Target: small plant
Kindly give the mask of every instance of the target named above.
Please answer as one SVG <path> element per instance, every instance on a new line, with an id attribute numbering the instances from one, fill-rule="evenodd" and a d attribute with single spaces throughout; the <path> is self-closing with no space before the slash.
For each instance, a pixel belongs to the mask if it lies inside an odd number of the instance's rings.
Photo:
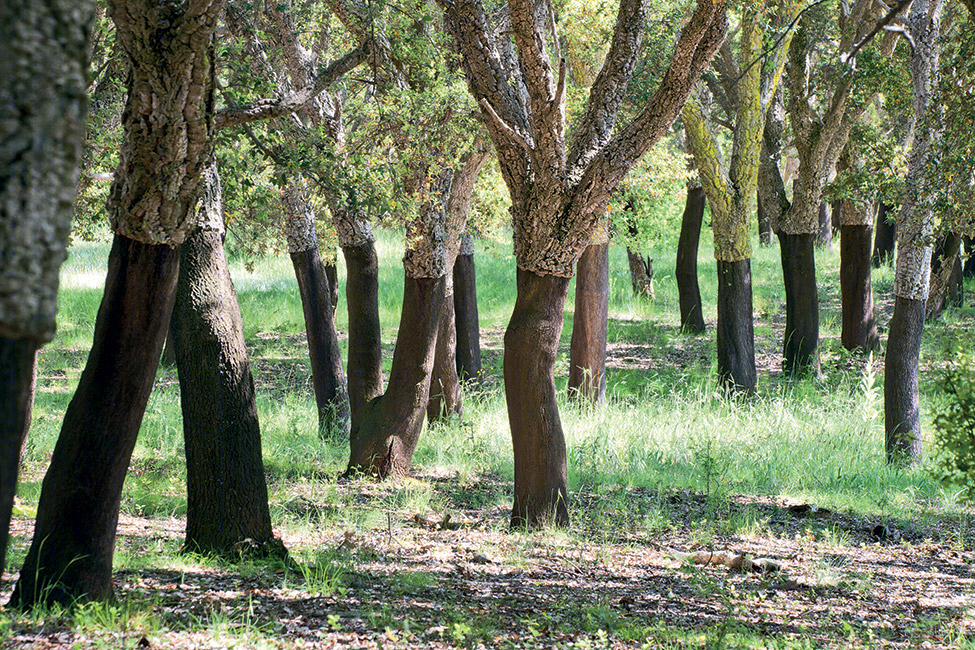
<path id="1" fill-rule="evenodd" d="M 960 352 L 946 368 L 939 382 L 939 387 L 945 399 L 935 410 L 934 418 L 936 455 L 933 471 L 944 481 L 962 486 L 966 497 L 971 500 L 975 493 L 972 488 L 975 483 L 975 357 Z"/>

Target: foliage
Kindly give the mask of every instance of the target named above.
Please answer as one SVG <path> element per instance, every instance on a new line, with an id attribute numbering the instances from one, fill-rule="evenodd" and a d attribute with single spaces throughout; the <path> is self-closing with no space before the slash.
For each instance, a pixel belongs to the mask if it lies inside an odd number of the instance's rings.
<path id="1" fill-rule="evenodd" d="M 938 385 L 945 398 L 944 402 L 936 408 L 933 420 L 935 431 L 935 442 L 939 453 L 933 469 L 944 480 L 961 486 L 969 499 L 975 496 L 975 404 L 975 357 L 970 353 L 958 353 L 945 369 Z"/>
<path id="2" fill-rule="evenodd" d="M 610 205 L 611 217 L 611 231 L 617 240 L 632 248 L 639 250 L 656 245 L 665 239 L 673 239 L 680 229 L 680 218 L 687 181 L 692 174 L 688 169 L 686 158 L 674 138 L 670 138 L 660 143 L 637 162 L 617 189 L 616 198 Z"/>

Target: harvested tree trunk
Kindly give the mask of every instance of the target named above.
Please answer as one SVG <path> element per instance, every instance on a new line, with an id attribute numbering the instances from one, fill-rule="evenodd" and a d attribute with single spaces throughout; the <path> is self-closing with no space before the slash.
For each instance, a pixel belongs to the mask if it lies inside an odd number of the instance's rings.
<path id="1" fill-rule="evenodd" d="M 370 239 L 354 246 L 341 246 L 347 269 L 346 296 L 349 322 L 348 365 L 348 391 L 351 410 L 352 429 L 367 403 L 382 394 L 383 385 L 381 331 L 378 302 L 378 259 L 376 254 L 374 240 Z"/>
<path id="2" fill-rule="evenodd" d="M 783 355 L 783 371 L 790 375 L 819 374 L 819 357 L 818 353 L 819 321 L 818 299 L 814 257 L 815 234 L 788 234 L 780 231 L 779 238 L 786 296 L 787 311 Z"/>
<path id="3" fill-rule="evenodd" d="M 556 399 L 554 379 L 554 364 L 563 325 L 563 311 L 570 278 L 540 274 L 517 268 L 517 299 L 504 339 L 504 385 L 514 452 L 515 493 L 511 521 L 513 527 L 539 527 L 568 524 L 567 468 L 564 438 Z"/>
<path id="4" fill-rule="evenodd" d="M 720 315 L 716 335 L 719 377 L 723 384 L 740 392 L 752 393 L 757 385 L 757 375 L 754 350 L 752 287 L 749 258 L 735 262 L 717 260 L 718 286 L 718 308 Z"/>
<path id="5" fill-rule="evenodd" d="M 438 329 L 434 365 L 432 371 L 429 399 L 427 407 L 427 419 L 431 422 L 445 420 L 452 416 L 462 416 L 463 410 L 460 380 L 456 359 L 457 337 L 454 291 L 452 274 L 445 277 L 445 291 Z"/>
<path id="6" fill-rule="evenodd" d="M 104 296 L 96 319 L 93 345 L 77 389 L 67 409 L 48 472 L 43 480 L 34 537 L 11 600 L 19 608 L 41 603 L 73 604 L 77 599 L 104 600 L 112 598 L 112 562 L 123 483 L 160 358 L 173 306 L 179 259 L 177 248 L 147 245 L 116 234 L 109 260 Z"/>
<path id="7" fill-rule="evenodd" d="M 918 383 L 918 364 L 924 320 L 926 301 L 896 296 L 894 313 L 890 323 L 885 360 L 885 378 L 884 382 L 886 449 L 888 463 L 898 464 L 920 460 L 922 456 L 922 439 L 920 435 L 920 417 Z"/>
<path id="8" fill-rule="evenodd" d="M 704 320 L 698 278 L 697 261 L 701 229 L 706 199 L 703 187 L 699 185 L 688 185 L 677 251 L 675 272 L 679 296 L 682 330 L 692 333 L 703 333 L 706 328 Z"/>
<path id="9" fill-rule="evenodd" d="M 463 239 L 453 270 L 453 279 L 454 291 L 453 298 L 456 321 L 456 334 L 457 338 L 456 355 L 457 374 L 462 381 L 473 381 L 479 383 L 481 379 L 481 356 L 476 284 L 476 275 L 473 239 L 467 234 Z"/>
<path id="10" fill-rule="evenodd" d="M 892 207 L 880 201 L 878 208 L 874 246 L 872 258 L 872 264 L 874 268 L 879 268 L 883 265 L 889 265 L 893 263 L 896 238 L 896 222 L 892 220 Z"/>
<path id="11" fill-rule="evenodd" d="M 568 383 L 569 390 L 594 404 L 605 399 L 606 378 L 605 373 L 609 292 L 609 246 L 608 237 L 602 236 L 585 249 L 577 265 L 575 301 L 575 309 L 570 347 L 570 365 Z"/>
<path id="12" fill-rule="evenodd" d="M 36 355 L 39 345 L 34 339 L 10 339 L 0 336 L 0 412 L 3 416 L 0 420 L 0 527 L 0 575 L 3 571 L 9 527 L 14 497 L 16 493 L 18 468 L 30 424 L 36 378 Z"/>
<path id="13" fill-rule="evenodd" d="M 840 274 L 842 317 L 841 342 L 845 349 L 852 351 L 858 349 L 865 352 L 877 349 L 879 340 L 874 313 L 871 276 L 871 248 L 873 216 L 873 203 L 866 207 L 860 202 L 846 200 L 837 204 L 841 219 L 841 257 Z"/>

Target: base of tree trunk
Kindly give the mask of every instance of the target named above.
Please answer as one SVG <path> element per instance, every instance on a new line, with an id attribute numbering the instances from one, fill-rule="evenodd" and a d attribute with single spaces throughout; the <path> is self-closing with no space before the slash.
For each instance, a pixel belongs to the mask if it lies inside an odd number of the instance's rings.
<path id="1" fill-rule="evenodd" d="M 716 339 L 718 375 L 723 385 L 738 392 L 752 393 L 757 385 L 757 376 L 754 346 L 752 287 L 749 259 L 732 262 L 717 260 L 718 290 Z"/>
<path id="2" fill-rule="evenodd" d="M 609 292 L 609 243 L 589 245 L 582 254 L 577 265 L 575 303 L 570 351 L 570 365 L 568 383 L 569 390 L 593 403 L 601 401 L 605 398 L 606 381 L 605 370 Z"/>
<path id="3" fill-rule="evenodd" d="M 443 300 L 437 336 L 435 357 L 430 386 L 430 394 L 427 409 L 427 418 L 429 422 L 445 421 L 453 416 L 461 417 L 463 413 L 463 404 L 461 387 L 456 364 L 457 335 L 452 285 Z"/>
<path id="4" fill-rule="evenodd" d="M 404 294 L 402 311 L 388 386 L 384 394 L 370 401 L 362 410 L 361 417 L 354 417 L 350 438 L 350 460 L 346 475 L 360 473 L 383 478 L 396 475 L 406 475 L 409 471 L 414 451 L 421 434 L 429 399 L 430 381 L 434 363 L 437 337 L 446 282 L 445 278 L 413 278 L 406 276 L 404 280 Z"/>
<path id="5" fill-rule="evenodd" d="M 319 430 L 321 435 L 335 435 L 347 437 L 350 425 L 350 409 L 341 354 L 334 322 L 334 308 L 332 286 L 322 261 L 318 247 L 290 254 L 301 297 L 313 383 L 319 419 Z"/>
<path id="6" fill-rule="evenodd" d="M 18 470 L 24 444 L 30 425 L 36 378 L 36 355 L 39 345 L 33 339 L 9 339 L 0 337 L 0 411 L 3 415 L 0 419 L 0 575 L 4 569 L 9 527 L 14 497 L 16 493 Z"/>
<path id="7" fill-rule="evenodd" d="M 370 401 L 383 392 L 382 354 L 378 294 L 378 259 L 373 241 L 361 245 L 342 248 L 346 266 L 346 296 L 349 326 L 347 375 L 348 393 L 353 429 L 356 424 L 356 420 Z"/>
<path id="8" fill-rule="evenodd" d="M 104 294 L 96 320 L 92 347 L 77 389 L 64 416 L 62 427 L 40 494 L 34 537 L 11 600 L 14 605 L 25 609 L 37 604 L 70 604 L 80 600 L 105 600 L 112 597 L 112 564 L 122 487 L 160 359 L 172 311 L 179 261 L 178 250 L 165 246 L 146 245 L 117 234 L 110 254 Z"/>
<path id="9" fill-rule="evenodd" d="M 511 519 L 512 527 L 538 528 L 550 525 L 568 526 L 568 508 L 566 447 L 555 394 L 554 365 L 563 325 L 563 311 L 569 285 L 569 278 L 538 274 L 518 268 L 517 273 L 517 298 L 504 338 L 504 383 L 508 416 L 514 450 L 514 500 Z"/>
<path id="10" fill-rule="evenodd" d="M 879 340 L 874 314 L 872 293 L 870 256 L 872 240 L 872 226 L 844 225 L 841 228 L 841 263 L 840 272 L 842 316 L 841 342 L 845 349 L 852 351 L 856 350 L 869 351 L 877 349 Z"/>
<path id="11" fill-rule="evenodd" d="M 819 341 L 819 308 L 815 266 L 814 248 L 815 234 L 793 234 L 779 233 L 779 237 L 786 298 L 786 322 L 783 351 L 783 372 L 795 376 L 818 375 L 820 371 L 818 347 Z"/>
<path id="12" fill-rule="evenodd" d="M 456 259 L 453 270 L 453 280 L 454 288 L 453 299 L 455 315 L 457 343 L 456 348 L 456 362 L 458 375 L 462 381 L 480 381 L 482 365 L 480 345 L 479 320 L 477 302 L 475 261 L 473 255 L 459 254 Z"/>
<path id="13" fill-rule="evenodd" d="M 875 232 L 875 237 L 872 262 L 874 268 L 879 268 L 883 265 L 893 264 L 896 239 L 896 223 L 888 220 L 892 207 L 881 202 L 879 206 Z"/>
<path id="14" fill-rule="evenodd" d="M 698 277 L 697 261 L 701 228 L 706 200 L 703 187 L 688 187 L 676 257 L 675 274 L 678 288 L 682 330 L 692 333 L 704 333 L 706 326 L 703 317 L 702 305 Z"/>
<path id="15" fill-rule="evenodd" d="M 170 337 L 175 348 L 179 378 L 187 468 L 187 516 L 185 550 L 227 557 L 247 555 L 281 555 L 285 547 L 272 534 L 253 379 L 251 374 L 239 307 L 223 248 L 222 234 L 216 231 L 197 231 L 180 247 L 181 263 Z"/>
<path id="16" fill-rule="evenodd" d="M 888 463 L 901 464 L 922 460 L 922 440 L 920 428 L 918 383 L 918 366 L 925 312 L 925 301 L 909 299 L 897 296 L 895 300 L 895 306 L 889 329 L 885 361 L 884 398 L 885 406 L 885 440 Z"/>

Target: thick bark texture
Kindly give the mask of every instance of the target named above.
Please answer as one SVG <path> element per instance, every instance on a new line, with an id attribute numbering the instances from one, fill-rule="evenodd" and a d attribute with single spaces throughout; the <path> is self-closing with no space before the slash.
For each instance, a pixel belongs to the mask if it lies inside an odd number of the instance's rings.
<path id="1" fill-rule="evenodd" d="M 182 245 L 179 278 L 171 329 L 178 369 L 187 467 L 187 516 L 185 548 L 191 551 L 230 557 L 243 554 L 278 554 L 283 548 L 272 534 L 254 388 L 236 295 L 223 249 L 222 234 L 219 230 L 199 230 Z"/>
<path id="2" fill-rule="evenodd" d="M 653 275 L 652 260 L 649 256 L 643 257 L 642 253 L 627 246 L 626 251 L 627 253 L 628 265 L 633 293 L 635 297 L 652 299 L 654 298 Z"/>
<path id="3" fill-rule="evenodd" d="M 922 443 L 920 427 L 918 381 L 918 365 L 926 304 L 924 300 L 914 300 L 898 296 L 895 300 L 895 307 L 889 330 L 885 362 L 885 379 L 884 383 L 886 448 L 888 462 L 898 464 L 908 461 L 920 461 L 922 452 Z"/>
<path id="4" fill-rule="evenodd" d="M 874 268 L 879 268 L 883 265 L 889 265 L 893 263 L 896 238 L 896 222 L 892 220 L 891 206 L 880 201 L 878 208 L 874 245 L 872 257 L 872 264 Z"/>
<path id="5" fill-rule="evenodd" d="M 675 272 L 678 291 L 681 316 L 681 326 L 684 331 L 701 334 L 706 328 L 704 320 L 698 278 L 697 261 L 700 236 L 706 199 L 703 188 L 699 185 L 688 186 L 677 251 Z"/>
<path id="6" fill-rule="evenodd" d="M 308 344 L 314 390 L 318 409 L 320 434 L 324 436 L 332 434 L 347 435 L 350 424 L 349 394 L 346 387 L 341 354 L 334 322 L 333 284 L 328 280 L 326 268 L 322 262 L 319 250 L 317 246 L 299 252 L 292 252 L 290 256 L 293 264 L 301 298 Z"/>
<path id="7" fill-rule="evenodd" d="M 840 274 L 842 313 L 841 341 L 844 348 L 851 351 L 859 349 L 863 351 L 875 350 L 880 345 L 874 314 L 872 293 L 870 256 L 872 233 L 871 225 L 857 225 L 843 224 L 841 228 L 841 253 Z"/>
<path id="8" fill-rule="evenodd" d="M 754 347 L 752 288 L 749 259 L 733 262 L 717 260 L 718 285 L 717 356 L 719 377 L 723 384 L 738 391 L 752 393 L 757 385 L 757 376 Z"/>
<path id="9" fill-rule="evenodd" d="M 364 406 L 360 418 L 354 415 L 350 437 L 351 452 L 348 472 L 359 472 L 384 478 L 391 475 L 403 475 L 408 473 L 415 447 L 421 434 L 429 396 L 431 374 L 434 362 L 437 337 L 445 288 L 445 278 L 414 278 L 407 275 L 405 279 L 403 306 L 389 382 L 385 393 L 371 400 Z"/>
<path id="10" fill-rule="evenodd" d="M 0 412 L 3 416 L 0 420 L 0 575 L 4 569 L 7 538 L 14 496 L 16 492 L 18 468 L 22 449 L 29 429 L 36 376 L 36 354 L 39 344 L 31 339 L 9 339 L 0 337 Z"/>
<path id="11" fill-rule="evenodd" d="M 69 604 L 78 599 L 105 600 L 112 596 L 111 568 L 123 482 L 155 376 L 173 306 L 178 270 L 178 250 L 165 246 L 146 245 L 117 234 L 110 255 L 104 295 L 96 321 L 92 348 L 75 394 L 68 407 L 49 468 L 43 482 L 33 540 L 11 601 L 22 608 L 41 603 Z"/>
<path id="12" fill-rule="evenodd" d="M 476 271 L 473 251 L 465 253 L 463 247 L 454 264 L 453 273 L 454 294 L 453 299 L 456 322 L 456 335 L 457 339 L 456 354 L 457 373 L 462 381 L 472 380 L 478 382 L 481 378 L 481 357 L 476 285 Z"/>
<path id="13" fill-rule="evenodd" d="M 786 296 L 786 322 L 783 353 L 783 369 L 785 373 L 794 375 L 819 374 L 819 307 L 815 272 L 814 251 L 815 234 L 788 234 L 780 231 L 779 238 Z"/>
<path id="14" fill-rule="evenodd" d="M 457 339 L 453 278 L 446 277 L 445 292 L 438 328 L 434 366 L 432 370 L 429 400 L 427 407 L 427 417 L 430 422 L 445 420 L 452 415 L 461 416 L 463 410 L 460 380 L 456 359 Z"/>
<path id="15" fill-rule="evenodd" d="M 358 245 L 342 247 L 347 272 L 346 297 L 349 318 L 348 391 L 353 429 L 366 404 L 383 392 L 381 333 L 378 300 L 378 260 L 373 239 L 369 239 Z"/>
<path id="16" fill-rule="evenodd" d="M 576 279 L 575 308 L 570 349 L 570 365 L 568 383 L 569 390 L 594 403 L 604 400 L 606 383 L 605 370 L 609 292 L 609 241 L 602 243 L 592 243 L 584 252 L 579 261 Z"/>
<path id="17" fill-rule="evenodd" d="M 549 524 L 564 525 L 568 523 L 566 448 L 555 395 L 554 364 L 563 325 L 563 310 L 569 283 L 569 278 L 532 273 L 518 268 L 517 273 L 517 297 L 512 316 L 505 334 L 504 379 L 509 421 L 514 449 L 514 502 L 511 521 L 513 527 L 539 527 Z"/>

